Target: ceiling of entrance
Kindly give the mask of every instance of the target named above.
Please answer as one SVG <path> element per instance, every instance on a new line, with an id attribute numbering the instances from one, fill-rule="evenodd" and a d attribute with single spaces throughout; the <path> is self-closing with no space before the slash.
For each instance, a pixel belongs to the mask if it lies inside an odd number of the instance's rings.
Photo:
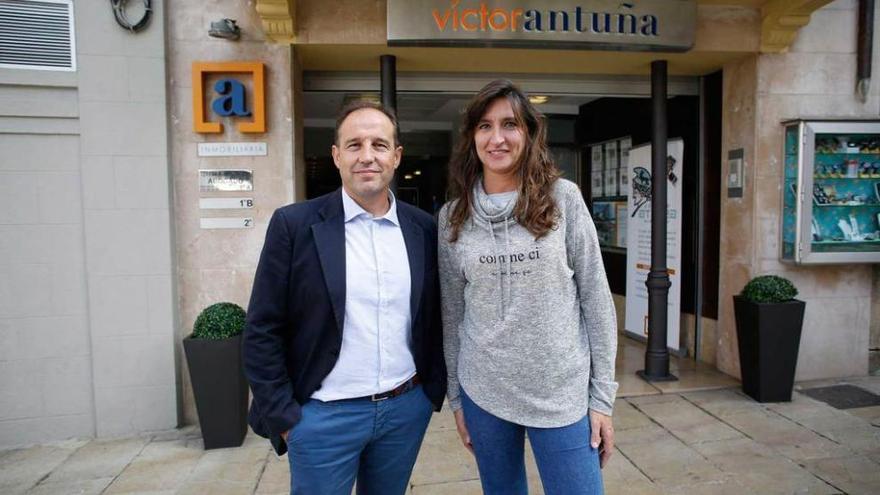
<path id="1" fill-rule="evenodd" d="M 528 73 L 557 74 L 604 74 L 645 75 L 650 73 L 650 64 L 653 60 L 664 59 L 669 62 L 669 75 L 699 76 L 714 72 L 728 62 L 747 55 L 741 52 L 650 53 L 560 50 L 541 50 L 486 48 L 452 48 L 390 47 L 382 45 L 315 45 L 296 45 L 304 70 L 317 71 L 377 71 L 380 55 L 389 54 L 397 56 L 397 70 L 402 71 Z"/>
<path id="2" fill-rule="evenodd" d="M 458 123 L 462 111 L 472 95 L 436 93 L 398 93 L 398 112 L 403 130 L 420 129 L 450 130 Z M 359 93 L 331 92 L 304 92 L 303 105 L 304 124 L 309 127 L 333 127 L 338 111 L 348 99 L 363 96 Z M 554 95 L 545 103 L 537 107 L 546 114 L 560 114 L 577 115 L 579 106 L 597 98 L 590 96 Z M 377 93 L 368 93 L 367 96 L 378 97 Z"/>

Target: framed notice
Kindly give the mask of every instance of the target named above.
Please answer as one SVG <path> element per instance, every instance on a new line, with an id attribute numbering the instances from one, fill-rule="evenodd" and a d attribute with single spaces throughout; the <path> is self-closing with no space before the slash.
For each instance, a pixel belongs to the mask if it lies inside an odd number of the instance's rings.
<path id="1" fill-rule="evenodd" d="M 199 169 L 199 188 L 200 192 L 230 192 L 253 191 L 253 174 L 252 170 L 240 169 Z"/>
<path id="2" fill-rule="evenodd" d="M 604 144 L 605 160 L 605 170 L 611 170 L 616 171 L 619 167 L 618 152 L 617 141 L 611 141 Z"/>
<path id="3" fill-rule="evenodd" d="M 597 172 L 602 172 L 604 169 L 604 153 L 602 144 L 598 144 L 590 147 L 591 151 L 591 169 L 594 174 Z"/>
<path id="4" fill-rule="evenodd" d="M 611 197 L 620 195 L 619 194 L 618 184 L 619 185 L 618 169 L 613 169 L 609 170 L 606 170 L 604 176 L 605 181 L 604 190 L 604 196 Z"/>
<path id="5" fill-rule="evenodd" d="M 594 170 L 591 176 L 591 195 L 593 198 L 600 197 L 604 196 L 604 183 L 603 172 Z"/>

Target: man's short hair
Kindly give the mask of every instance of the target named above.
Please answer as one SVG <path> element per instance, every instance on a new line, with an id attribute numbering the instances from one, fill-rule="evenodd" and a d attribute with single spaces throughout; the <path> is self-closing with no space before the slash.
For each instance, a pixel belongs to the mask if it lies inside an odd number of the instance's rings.
<path id="1" fill-rule="evenodd" d="M 339 130 L 342 124 L 350 114 L 356 111 L 364 109 L 373 109 L 382 112 L 392 123 L 394 130 L 394 146 L 400 146 L 399 130 L 399 126 L 397 118 L 394 111 L 378 102 L 361 99 L 351 101 L 342 108 L 339 113 L 335 124 L 334 135 L 334 144 L 339 144 Z"/>

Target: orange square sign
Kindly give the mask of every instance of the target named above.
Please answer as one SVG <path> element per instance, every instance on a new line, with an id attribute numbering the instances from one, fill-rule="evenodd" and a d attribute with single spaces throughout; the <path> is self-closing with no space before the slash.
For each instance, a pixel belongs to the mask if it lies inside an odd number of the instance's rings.
<path id="1" fill-rule="evenodd" d="M 208 110 L 205 104 L 205 84 L 207 74 L 230 74 L 230 78 L 218 80 L 212 89 L 219 95 L 211 101 L 211 113 L 220 117 L 230 117 L 243 119 L 236 126 L 241 133 L 266 133 L 265 98 L 265 71 L 263 62 L 240 61 L 238 62 L 192 62 L 193 130 L 198 133 L 223 133 L 223 123 L 209 121 L 206 114 Z M 234 76 L 249 73 L 253 83 L 252 97 L 248 100 L 244 84 Z"/>

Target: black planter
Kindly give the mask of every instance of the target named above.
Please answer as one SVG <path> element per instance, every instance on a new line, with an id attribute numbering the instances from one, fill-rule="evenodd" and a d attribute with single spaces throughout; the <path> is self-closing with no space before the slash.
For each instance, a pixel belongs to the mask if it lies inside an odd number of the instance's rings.
<path id="1" fill-rule="evenodd" d="M 183 342 L 195 397 L 197 410 L 204 442 L 205 449 L 236 447 L 241 445 L 247 432 L 247 413 L 248 387 L 243 372 L 241 353 L 241 335 L 221 340 L 185 338 Z"/>
<path id="2" fill-rule="evenodd" d="M 734 299 L 734 304 L 743 391 L 759 402 L 785 402 L 791 399 L 805 307 L 805 302 L 798 300 L 781 303 L 753 303 L 738 295 Z"/>

